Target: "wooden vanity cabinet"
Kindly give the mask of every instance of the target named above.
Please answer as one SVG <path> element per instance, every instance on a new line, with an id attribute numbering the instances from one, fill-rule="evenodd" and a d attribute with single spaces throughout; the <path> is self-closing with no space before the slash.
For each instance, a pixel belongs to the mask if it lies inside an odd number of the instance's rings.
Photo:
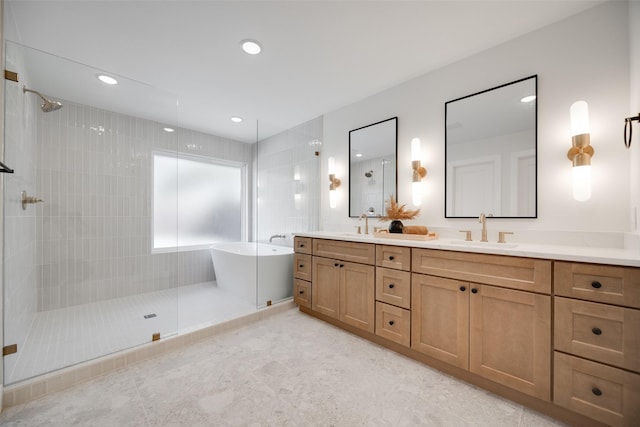
<path id="1" fill-rule="evenodd" d="M 480 281 L 490 272 L 488 281 L 506 284 L 516 276 L 531 279 L 531 285 L 519 283 L 517 287 L 536 286 L 543 290 L 550 289 L 550 283 L 536 282 L 536 268 L 550 272 L 551 265 L 517 261 L 499 256 L 484 256 L 480 258 L 470 253 L 472 260 L 482 260 L 485 264 L 481 271 L 476 270 L 473 261 L 466 270 L 462 264 L 464 254 L 455 253 L 452 260 L 447 260 L 440 251 L 414 249 L 413 264 L 415 270 L 427 269 L 438 272 L 439 276 L 412 273 L 412 349 L 530 395 L 549 401 L 551 386 L 551 296 L 457 279 L 457 277 L 468 277 Z M 442 268 L 443 264 L 455 265 L 456 269 L 449 271 Z M 506 265 L 504 277 L 500 275 L 499 268 Z M 440 262 L 433 266 L 427 261 L 436 259 Z"/>
<path id="2" fill-rule="evenodd" d="M 555 296 L 554 301 L 554 403 L 612 426 L 640 426 L 640 268 L 598 265 L 585 263 L 555 262 L 554 269 Z"/>
<path id="3" fill-rule="evenodd" d="M 374 298 L 375 288 L 374 245 L 363 243 L 356 243 L 313 239 L 312 275 L 312 309 L 317 312 L 336 319 L 362 330 L 373 333 L 375 328 L 375 302 Z M 367 264 L 348 261 L 345 259 L 355 259 L 369 263 Z M 323 256 L 316 256 L 320 252 Z M 329 259 L 324 256 L 333 256 Z"/>
<path id="4" fill-rule="evenodd" d="M 640 426 L 640 268 L 559 261 L 314 238 L 295 238 L 294 299 L 302 310 L 375 342 L 482 387 L 576 425 Z"/>
<path id="5" fill-rule="evenodd" d="M 293 269 L 294 281 L 293 288 L 293 296 L 294 302 L 300 306 L 311 308 L 311 302 L 312 292 L 311 288 L 312 272 L 312 238 L 295 236 L 294 239 L 294 256 L 293 260 L 294 264 Z"/>

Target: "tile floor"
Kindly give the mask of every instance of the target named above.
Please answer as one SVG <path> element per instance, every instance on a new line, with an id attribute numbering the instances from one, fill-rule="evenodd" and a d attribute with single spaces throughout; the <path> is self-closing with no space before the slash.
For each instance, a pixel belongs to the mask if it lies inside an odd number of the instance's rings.
<path id="1" fill-rule="evenodd" d="M 216 287 L 215 281 L 171 289 L 37 313 L 33 320 L 24 344 L 16 355 L 5 357 L 5 383 L 9 384 L 101 356 L 149 342 L 153 333 L 160 332 L 162 338 L 178 332 L 182 333 L 218 323 L 256 311 L 256 307 Z M 143 316 L 152 313 L 157 315 L 147 319 Z"/>
<path id="2" fill-rule="evenodd" d="M 511 426 L 561 426 L 559 422 L 455 379 L 316 319 L 291 309 L 255 323 L 124 369 L 64 391 L 51 394 L 26 404 L 10 407 L 0 415 L 0 425 L 13 426 L 218 426 Z"/>

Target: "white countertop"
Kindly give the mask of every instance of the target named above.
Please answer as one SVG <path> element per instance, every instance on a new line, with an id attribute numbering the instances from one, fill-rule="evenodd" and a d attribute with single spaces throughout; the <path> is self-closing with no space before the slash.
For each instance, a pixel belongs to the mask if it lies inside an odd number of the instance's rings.
<path id="1" fill-rule="evenodd" d="M 320 232 L 296 232 L 295 236 L 380 244 L 455 251 L 503 255 L 544 259 L 614 265 L 640 267 L 640 252 L 631 250 L 617 248 L 535 244 L 519 243 L 511 243 L 501 244 L 493 242 L 483 243 L 478 241 L 466 242 L 462 239 L 440 238 L 434 240 L 422 241 L 388 238 L 380 238 L 369 235 L 344 232 Z"/>

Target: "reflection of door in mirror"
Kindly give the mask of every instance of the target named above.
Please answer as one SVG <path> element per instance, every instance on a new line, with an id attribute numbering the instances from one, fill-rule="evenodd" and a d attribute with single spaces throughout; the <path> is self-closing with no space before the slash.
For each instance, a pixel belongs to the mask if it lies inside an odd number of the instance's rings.
<path id="1" fill-rule="evenodd" d="M 533 218 L 537 216 L 536 200 L 537 76 L 524 79 L 451 101 L 445 103 L 445 154 L 446 170 L 445 217 L 477 217 L 482 213 L 496 217 Z"/>
<path id="2" fill-rule="evenodd" d="M 349 131 L 350 160 L 349 167 L 349 217 L 357 217 L 364 213 L 370 216 L 384 215 L 384 203 L 391 195 L 395 195 L 397 191 L 396 153 L 397 149 L 397 117 Z"/>

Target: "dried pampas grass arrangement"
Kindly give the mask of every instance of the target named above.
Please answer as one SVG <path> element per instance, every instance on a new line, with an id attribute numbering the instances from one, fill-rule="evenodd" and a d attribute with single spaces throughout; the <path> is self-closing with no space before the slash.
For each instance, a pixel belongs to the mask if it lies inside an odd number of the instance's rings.
<path id="1" fill-rule="evenodd" d="M 405 210 L 406 205 L 399 205 L 395 200 L 394 196 L 391 195 L 388 202 L 386 202 L 386 215 L 380 218 L 381 221 L 398 220 L 411 220 L 420 214 L 420 209 L 414 210 Z"/>

